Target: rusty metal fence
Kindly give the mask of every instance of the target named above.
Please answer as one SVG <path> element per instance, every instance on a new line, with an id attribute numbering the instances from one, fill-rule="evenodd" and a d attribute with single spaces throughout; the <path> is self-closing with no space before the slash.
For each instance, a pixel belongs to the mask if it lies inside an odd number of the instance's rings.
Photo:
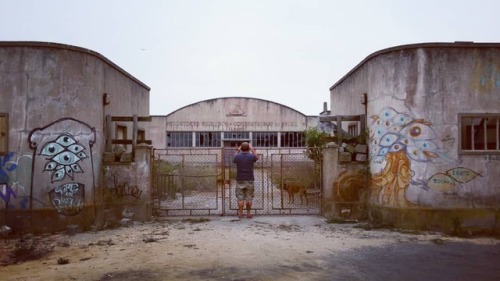
<path id="1" fill-rule="evenodd" d="M 222 215 L 236 215 L 237 208 L 237 201 L 234 193 L 236 168 L 232 161 L 233 151 L 221 148 L 215 149 L 206 149 L 181 149 L 153 150 L 153 167 L 152 192 L 153 210 L 156 215 L 171 216 Z M 300 149 L 258 149 L 259 159 L 255 165 L 255 191 L 252 209 L 253 214 L 269 215 L 282 214 L 307 214 L 316 215 L 321 213 L 321 168 Z"/>

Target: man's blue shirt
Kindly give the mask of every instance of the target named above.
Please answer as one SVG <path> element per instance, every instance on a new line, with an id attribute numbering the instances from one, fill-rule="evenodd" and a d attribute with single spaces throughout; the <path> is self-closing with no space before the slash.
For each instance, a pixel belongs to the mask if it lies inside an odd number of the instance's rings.
<path id="1" fill-rule="evenodd" d="M 247 152 L 239 152 L 239 153 L 235 155 L 233 162 L 235 163 L 237 167 L 237 171 L 236 180 L 239 181 L 254 181 L 254 164 L 257 160 L 257 156 L 251 153 Z"/>

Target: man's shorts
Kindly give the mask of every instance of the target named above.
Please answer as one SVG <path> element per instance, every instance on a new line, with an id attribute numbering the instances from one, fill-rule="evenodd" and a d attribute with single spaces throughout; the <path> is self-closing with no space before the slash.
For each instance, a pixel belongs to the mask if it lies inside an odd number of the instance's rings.
<path id="1" fill-rule="evenodd" d="M 235 192 L 236 194 L 236 198 L 240 201 L 244 200 L 249 201 L 253 200 L 254 194 L 254 182 L 252 181 L 237 181 L 236 184 Z"/>

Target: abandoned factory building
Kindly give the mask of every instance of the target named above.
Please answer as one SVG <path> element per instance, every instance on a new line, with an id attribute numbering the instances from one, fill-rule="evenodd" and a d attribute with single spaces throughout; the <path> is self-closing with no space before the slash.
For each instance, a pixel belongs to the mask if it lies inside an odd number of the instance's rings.
<path id="1" fill-rule="evenodd" d="M 427 228 L 438 226 L 450 229 L 499 229 L 500 180 L 500 44 L 463 42 L 414 44 L 394 47 L 373 53 L 330 87 L 330 111 L 323 104 L 323 111 L 316 116 L 309 116 L 277 102 L 248 97 L 221 97 L 190 104 L 163 116 L 151 116 L 149 111 L 150 91 L 149 87 L 98 53 L 79 47 L 45 42 L 0 42 L 0 224 L 23 230 L 53 231 L 74 224 L 85 228 L 99 220 L 104 221 L 116 201 L 134 213 L 137 220 L 151 218 L 155 197 L 159 200 L 160 185 L 154 181 L 155 150 L 165 150 L 164 159 L 176 158 L 169 151 L 217 151 L 217 161 L 226 158 L 224 153 L 244 141 L 249 141 L 263 153 L 271 151 L 264 159 L 273 159 L 274 153 L 296 153 L 306 162 L 304 131 L 315 128 L 328 133 L 338 143 L 325 146 L 320 174 L 315 163 L 311 167 L 313 193 L 308 204 L 283 202 L 283 181 L 302 175 L 294 170 L 281 174 L 263 171 L 269 167 L 263 165 L 258 185 L 266 188 L 256 208 L 293 212 L 296 208 L 309 214 L 354 214 L 356 207 L 372 218 L 395 226 Z M 221 171 L 218 165 L 208 173 L 213 204 L 218 206 L 219 198 L 230 198 L 229 170 Z M 229 214 L 235 210 L 229 199 L 220 211 L 212 213 Z M 345 153 L 355 153 L 359 147 L 366 158 L 344 157 Z M 176 204 L 177 189 L 172 188 L 172 196 L 166 198 Z M 358 142 L 351 148 L 347 138 Z M 296 164 L 298 157 L 290 157 L 290 163 Z M 178 171 L 171 178 L 186 175 Z"/>
<path id="2" fill-rule="evenodd" d="M 234 146 L 243 141 L 250 141 L 253 146 L 263 148 L 301 148 L 305 147 L 304 131 L 313 128 L 324 130 L 331 130 L 330 123 L 319 124 L 319 116 L 307 116 L 291 108 L 281 104 L 266 100 L 244 97 L 225 97 L 201 101 L 181 108 L 165 116 L 152 116 L 150 136 L 155 148 L 218 148 Z"/>

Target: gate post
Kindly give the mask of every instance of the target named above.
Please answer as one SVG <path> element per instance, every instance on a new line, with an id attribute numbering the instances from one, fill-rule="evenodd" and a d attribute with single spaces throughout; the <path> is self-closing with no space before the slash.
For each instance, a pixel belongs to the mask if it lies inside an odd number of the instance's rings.
<path id="1" fill-rule="evenodd" d="M 322 192 L 323 196 L 322 201 L 322 207 L 321 209 L 325 217 L 329 217 L 333 214 L 334 210 L 334 199 L 333 188 L 336 177 L 339 173 L 338 156 L 338 145 L 332 142 L 327 144 L 323 150 L 322 177 Z"/>
<path id="2" fill-rule="evenodd" d="M 135 159 L 135 164 L 131 172 L 135 173 L 137 180 L 136 185 L 140 191 L 140 196 L 136 202 L 134 218 L 138 220 L 147 220 L 151 219 L 152 215 L 152 187 L 153 183 L 152 174 L 152 162 L 151 153 L 152 147 L 148 145 L 138 145 L 134 147 L 136 152 Z"/>

